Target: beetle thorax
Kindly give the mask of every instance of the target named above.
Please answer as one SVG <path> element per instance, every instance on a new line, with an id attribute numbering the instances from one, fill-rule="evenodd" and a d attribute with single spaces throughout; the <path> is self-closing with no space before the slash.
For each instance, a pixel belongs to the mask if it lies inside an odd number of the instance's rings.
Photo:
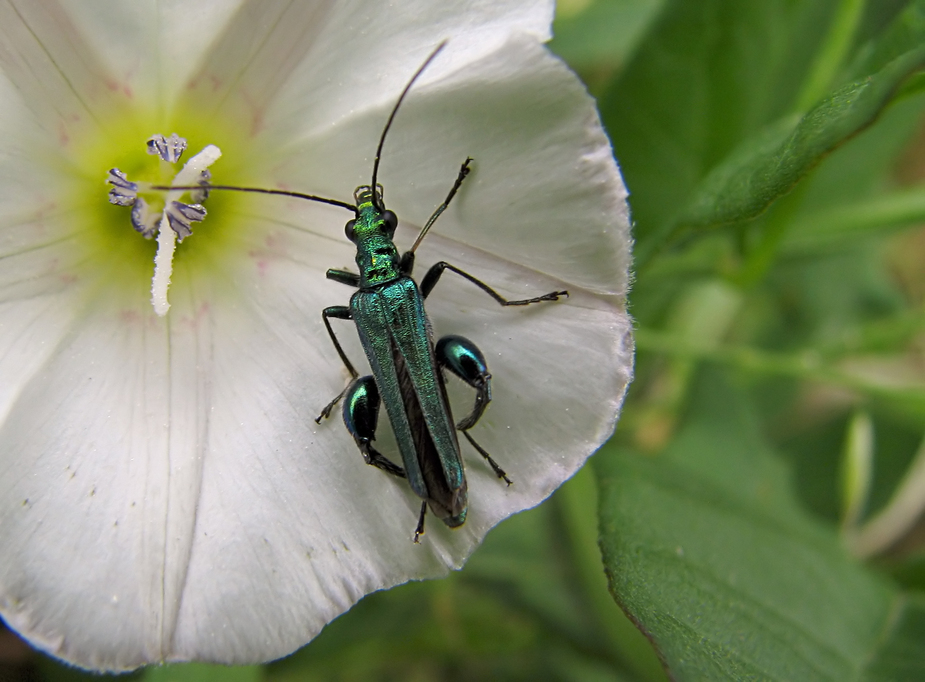
<path id="1" fill-rule="evenodd" d="M 357 247 L 356 262 L 359 269 L 361 288 L 383 284 L 393 281 L 401 275 L 399 267 L 400 257 L 391 239 L 382 235 L 370 235 L 358 240 Z"/>
<path id="2" fill-rule="evenodd" d="M 360 275 L 360 287 L 362 288 L 384 284 L 396 280 L 400 275 L 400 256 L 392 240 L 394 228 L 385 217 L 385 212 L 370 201 L 360 203 L 353 228 L 353 240 L 357 247 L 356 260 Z"/>

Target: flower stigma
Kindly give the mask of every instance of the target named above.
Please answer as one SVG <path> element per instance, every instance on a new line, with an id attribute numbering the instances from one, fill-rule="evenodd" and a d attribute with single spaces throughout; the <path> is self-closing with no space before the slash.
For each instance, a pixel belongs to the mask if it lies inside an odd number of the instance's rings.
<path id="1" fill-rule="evenodd" d="M 173 175 L 170 185 L 176 187 L 200 184 L 204 189 L 192 193 L 193 204 L 179 201 L 187 190 L 157 191 L 150 189 L 163 183 L 133 182 L 118 168 L 111 168 L 105 181 L 113 187 L 109 190 L 109 203 L 131 208 L 132 227 L 147 240 L 157 235 L 158 244 L 151 290 L 151 302 L 157 316 L 165 316 L 170 307 L 167 295 L 172 273 L 177 240 L 181 241 L 192 234 L 192 223 L 201 221 L 208 215 L 201 203 L 208 197 L 207 185 L 211 177 L 208 168 L 221 157 L 221 150 L 215 145 L 208 145 L 187 161 L 181 170 L 174 174 L 173 169 L 187 147 L 187 140 L 174 133 L 169 137 L 158 133 L 147 140 L 147 153 L 159 157 L 162 177 Z M 161 229 L 165 223 L 171 229 Z"/>

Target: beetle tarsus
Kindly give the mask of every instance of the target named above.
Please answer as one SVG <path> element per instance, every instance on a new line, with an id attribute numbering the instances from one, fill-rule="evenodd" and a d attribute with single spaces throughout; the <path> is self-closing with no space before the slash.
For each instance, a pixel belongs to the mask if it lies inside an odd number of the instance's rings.
<path id="1" fill-rule="evenodd" d="M 422 504 L 418 522 L 414 535 L 414 540 L 412 541 L 416 544 L 420 544 L 419 540 L 420 536 L 424 534 L 425 530 L 425 520 L 427 507 L 427 503 L 425 500 Z"/>
<path id="2" fill-rule="evenodd" d="M 508 477 L 506 473 L 497 463 L 486 450 L 479 445 L 469 434 L 467 430 L 460 431 L 469 442 L 489 464 L 499 479 L 504 480 L 509 487 L 514 482 Z"/>
<path id="3" fill-rule="evenodd" d="M 349 387 L 349 386 L 343 390 L 331 401 L 324 407 L 318 417 L 317 416 L 314 420 L 316 424 L 320 424 L 323 419 L 329 418 L 331 413 L 336 405 L 343 398 Z"/>
<path id="4" fill-rule="evenodd" d="M 367 438 L 358 438 L 357 442 L 366 463 L 394 476 L 402 478 L 407 478 L 406 473 L 403 468 L 395 464 L 375 449 Z"/>

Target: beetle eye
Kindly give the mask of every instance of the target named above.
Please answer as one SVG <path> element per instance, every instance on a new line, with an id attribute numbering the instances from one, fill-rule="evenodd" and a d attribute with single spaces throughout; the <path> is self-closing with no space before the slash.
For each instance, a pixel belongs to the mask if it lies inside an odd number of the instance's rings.
<path id="1" fill-rule="evenodd" d="M 348 239 L 352 242 L 354 242 L 354 231 L 356 220 L 351 218 L 345 225 L 345 234 Z"/>
<path id="2" fill-rule="evenodd" d="M 394 233 L 397 227 L 398 221 L 397 215 L 390 210 L 385 210 L 382 215 L 382 219 L 389 236 L 391 237 Z"/>

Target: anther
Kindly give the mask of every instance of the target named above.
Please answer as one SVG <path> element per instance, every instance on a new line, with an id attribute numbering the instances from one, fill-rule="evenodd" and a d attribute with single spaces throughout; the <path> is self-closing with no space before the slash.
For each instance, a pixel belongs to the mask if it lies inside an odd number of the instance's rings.
<path id="1" fill-rule="evenodd" d="M 153 213 L 148 210 L 147 202 L 142 197 L 137 197 L 132 207 L 131 216 L 131 221 L 133 226 L 136 231 L 143 235 L 145 239 L 151 239 L 157 231 L 161 222 L 161 215 L 158 213 Z"/>
<path id="2" fill-rule="evenodd" d="M 161 134 L 156 134 L 147 140 L 147 150 L 149 154 L 157 155 L 162 159 L 170 163 L 176 163 L 180 158 L 187 147 L 187 140 L 174 133 L 168 138 Z"/>
<path id="3" fill-rule="evenodd" d="M 207 214 L 206 209 L 201 204 L 187 204 L 177 201 L 170 201 L 165 210 L 169 225 L 177 235 L 180 242 L 181 241 L 192 234 L 191 223 L 202 221 Z"/>
<path id="4" fill-rule="evenodd" d="M 208 187 L 211 182 L 212 176 L 211 172 L 207 169 L 203 169 L 197 182 L 203 189 L 191 191 L 191 197 L 194 203 L 200 204 L 208 198 L 210 193 Z"/>
<path id="5" fill-rule="evenodd" d="M 138 184 L 128 180 L 126 174 L 115 167 L 109 170 L 106 182 L 113 185 L 112 189 L 109 192 L 109 201 L 113 204 L 123 206 L 132 206 L 136 201 L 138 189 Z"/>

